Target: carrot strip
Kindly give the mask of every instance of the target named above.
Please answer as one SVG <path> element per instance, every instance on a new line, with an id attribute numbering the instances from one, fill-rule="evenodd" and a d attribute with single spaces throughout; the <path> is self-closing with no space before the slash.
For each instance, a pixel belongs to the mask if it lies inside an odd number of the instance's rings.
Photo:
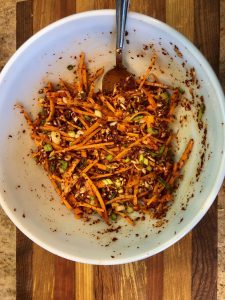
<path id="1" fill-rule="evenodd" d="M 114 113 L 115 113 L 115 108 L 111 105 L 109 101 L 107 101 L 107 99 L 102 95 L 100 95 L 100 99 L 103 103 L 104 104 L 106 105 L 108 109 Z"/>
<path id="2" fill-rule="evenodd" d="M 54 153 L 64 153 L 70 151 L 78 151 L 86 149 L 93 149 L 104 148 L 102 147 L 112 145 L 115 143 L 111 142 L 108 142 L 104 143 L 97 144 L 85 145 L 81 145 L 83 144 L 71 146 L 70 147 L 59 150 L 58 150 Z"/>
<path id="3" fill-rule="evenodd" d="M 134 226 L 135 223 L 134 222 L 130 217 L 125 214 L 121 212 L 116 212 L 116 214 L 117 214 L 124 218 L 130 225 Z"/>
<path id="4" fill-rule="evenodd" d="M 103 209 L 87 203 L 83 202 L 84 203 L 78 202 L 76 204 L 78 207 L 81 206 L 89 208 L 95 210 L 99 212 L 104 212 L 104 210 Z"/>
<path id="5" fill-rule="evenodd" d="M 147 138 L 151 136 L 151 134 L 148 134 L 143 137 L 139 139 L 133 143 L 128 146 L 128 147 L 118 154 L 115 158 L 115 160 L 119 160 L 123 157 L 129 152 L 131 148 L 136 146 L 140 144 L 142 142 Z"/>
<path id="6" fill-rule="evenodd" d="M 17 104 L 18 105 L 14 105 L 18 108 L 19 108 L 21 113 L 23 114 L 28 125 L 31 129 L 32 131 L 34 128 L 33 123 L 29 115 L 24 109 L 23 105 Z"/>
<path id="7" fill-rule="evenodd" d="M 84 62 L 84 58 L 85 56 L 83 52 L 82 51 L 79 57 L 79 61 L 77 73 L 78 73 L 78 92 L 81 92 L 83 89 L 83 82 L 82 71 Z"/>
<path id="8" fill-rule="evenodd" d="M 142 76 L 139 87 L 139 89 L 141 89 L 150 73 L 155 63 L 157 58 L 156 54 L 155 53 L 151 59 L 151 61 L 149 67 L 147 69 L 145 74 L 143 75 L 145 76 Z"/>
<path id="9" fill-rule="evenodd" d="M 93 161 L 81 172 L 83 173 L 87 173 L 94 165 L 95 167 L 95 165 L 98 161 L 98 159 L 97 159 Z"/>
<path id="10" fill-rule="evenodd" d="M 146 89 L 142 88 L 142 89 L 147 97 L 148 99 L 148 101 L 153 110 L 155 110 L 157 106 L 157 105 L 153 97 L 153 94 L 147 91 Z"/>
<path id="11" fill-rule="evenodd" d="M 98 69 L 95 73 L 95 74 L 90 77 L 89 81 L 91 84 L 95 81 L 101 76 L 102 76 L 104 72 L 104 68 L 102 68 Z"/>
<path id="12" fill-rule="evenodd" d="M 107 170 L 107 166 L 99 163 L 98 163 L 95 165 L 99 168 L 98 169 L 106 171 Z"/>
<path id="13" fill-rule="evenodd" d="M 176 103 L 177 100 L 179 96 L 179 92 L 177 88 L 173 93 L 171 97 L 170 106 L 169 114 L 170 116 L 173 115 L 175 109 Z"/>
<path id="14" fill-rule="evenodd" d="M 99 191 L 93 182 L 89 177 L 87 174 L 83 173 L 82 175 L 87 182 L 88 180 L 89 186 L 90 184 L 91 188 L 96 196 L 98 200 L 100 205 L 104 212 L 106 212 L 106 209 L 105 204 Z"/>
<path id="15" fill-rule="evenodd" d="M 164 89 L 171 89 L 173 88 L 168 85 L 156 82 L 145 81 L 143 85 L 154 87 L 158 87 Z M 136 80 L 138 81 L 136 82 L 140 84 L 141 82 L 140 80 Z"/>
<path id="16" fill-rule="evenodd" d="M 130 167 L 126 167 L 128 168 L 123 168 L 120 170 L 116 171 L 112 173 L 108 173 L 94 176 L 90 177 L 93 179 L 98 179 L 102 178 L 109 177 L 119 174 L 120 174 L 129 170 L 130 169 L 132 168 Z"/>
<path id="17" fill-rule="evenodd" d="M 82 142 L 81 144 L 85 145 L 83 144 L 85 144 L 93 137 L 101 130 L 101 128 L 97 128 L 96 130 L 91 132 Z"/>
<path id="18" fill-rule="evenodd" d="M 50 122 L 52 119 L 54 115 L 55 110 L 54 105 L 54 99 L 53 101 L 52 97 L 50 97 L 50 110 L 48 118 L 47 117 L 46 122 Z"/>
<path id="19" fill-rule="evenodd" d="M 113 199 L 106 202 L 106 205 L 111 204 L 117 202 L 125 202 L 133 199 L 133 195 L 128 195 L 124 194 L 124 195 L 119 196 Z"/>
<path id="20" fill-rule="evenodd" d="M 147 200 L 147 204 L 148 206 L 157 200 L 157 195 L 156 194 L 154 195 L 149 199 Z"/>

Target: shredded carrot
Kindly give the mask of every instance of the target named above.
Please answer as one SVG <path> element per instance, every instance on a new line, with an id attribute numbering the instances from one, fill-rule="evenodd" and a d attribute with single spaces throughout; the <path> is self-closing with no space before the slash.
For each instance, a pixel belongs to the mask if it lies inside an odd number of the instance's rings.
<path id="1" fill-rule="evenodd" d="M 147 200 L 147 204 L 148 206 L 157 200 L 157 195 L 153 195 L 150 199 Z"/>
<path id="2" fill-rule="evenodd" d="M 71 151 L 78 151 L 86 149 L 94 149 L 103 148 L 105 146 L 112 145 L 115 143 L 111 142 L 106 143 L 108 142 L 104 143 L 97 144 L 85 145 L 81 145 L 83 144 L 76 145 L 56 151 L 55 153 L 63 153 Z"/>
<path id="3" fill-rule="evenodd" d="M 124 213 L 120 212 L 115 212 L 118 214 L 126 220 L 130 225 L 134 226 L 134 222 L 129 216 Z"/>
<path id="4" fill-rule="evenodd" d="M 117 202 L 125 202 L 133 199 L 133 195 L 128 195 L 124 194 L 124 195 L 119 196 L 113 199 L 106 202 L 107 205 L 110 204 Z"/>
<path id="5" fill-rule="evenodd" d="M 115 109 L 106 98 L 102 95 L 100 95 L 100 98 L 104 105 L 105 104 L 106 105 L 108 109 L 114 113 L 115 113 Z"/>
<path id="6" fill-rule="evenodd" d="M 153 218 L 160 218 L 164 217 L 173 199 L 173 192 L 177 186 L 176 182 L 181 179 L 181 172 L 193 149 L 194 140 L 190 139 L 179 160 L 175 162 L 173 158 L 174 150 L 172 146 L 172 141 L 175 135 L 172 131 L 172 124 L 175 119 L 176 108 L 179 104 L 180 90 L 160 82 L 152 70 L 156 62 L 156 53 L 152 57 L 149 65 L 143 76 L 134 82 L 134 87 L 125 88 L 122 83 L 115 86 L 113 92 L 107 93 L 96 91 L 95 81 L 103 75 L 104 69 L 102 68 L 91 74 L 85 62 L 85 53 L 80 53 L 76 73 L 76 82 L 69 83 L 60 78 L 58 86 L 49 82 L 43 89 L 44 95 L 38 102 L 41 110 L 33 121 L 22 105 L 17 105 L 24 117 L 31 131 L 31 136 L 37 148 L 31 153 L 37 163 L 43 167 L 63 204 L 74 213 L 75 218 L 88 220 L 91 215 L 97 213 L 100 218 L 110 225 L 110 220 L 115 221 L 118 217 L 125 220 L 130 224 L 134 226 L 133 213 L 148 214 Z"/>
<path id="7" fill-rule="evenodd" d="M 87 173 L 98 161 L 98 159 L 97 159 L 93 161 L 81 172 L 83 173 Z"/>
<path id="8" fill-rule="evenodd" d="M 131 169 L 131 167 L 126 167 L 128 168 L 121 168 L 120 170 L 116 171 L 112 172 L 114 173 L 109 173 L 98 175 L 92 177 L 92 179 L 96 179 L 108 177 L 123 173 L 124 172 L 129 171 L 127 170 Z"/>
<path id="9" fill-rule="evenodd" d="M 143 75 L 145 76 L 142 76 L 139 87 L 139 89 L 141 89 L 150 73 L 155 63 L 157 58 L 156 54 L 155 53 L 151 59 L 151 61 L 149 67 L 147 69 L 145 74 Z"/>
<path id="10" fill-rule="evenodd" d="M 176 102 L 179 95 L 179 91 L 176 89 L 173 93 L 171 97 L 171 101 L 169 114 L 170 116 L 173 115 L 175 108 Z"/>
<path id="11" fill-rule="evenodd" d="M 97 163 L 96 166 L 101 170 L 106 171 L 107 170 L 107 166 L 99 163 Z"/>
<path id="12" fill-rule="evenodd" d="M 154 99 L 153 94 L 146 90 L 147 89 L 142 88 L 142 89 L 147 97 L 149 103 L 151 107 L 151 108 L 155 110 L 157 106 L 157 105 Z"/>
<path id="13" fill-rule="evenodd" d="M 82 176 L 83 176 L 85 180 L 87 180 L 98 200 L 100 205 L 102 208 L 105 213 L 106 211 L 106 209 L 105 204 L 99 191 L 93 182 L 88 176 L 87 174 L 83 173 Z"/>
<path id="14" fill-rule="evenodd" d="M 151 136 L 150 134 L 146 134 L 145 136 L 139 139 L 133 143 L 128 146 L 128 147 L 118 154 L 115 158 L 115 160 L 118 160 L 125 156 L 130 150 L 132 147 L 136 146 L 142 142 L 147 138 Z"/>
<path id="15" fill-rule="evenodd" d="M 79 207 L 80 206 L 81 208 L 81 206 L 85 207 L 90 208 L 99 212 L 104 212 L 104 210 L 103 209 L 87 203 L 84 202 L 80 203 L 82 202 L 78 202 L 75 204 Z"/>
<path id="16" fill-rule="evenodd" d="M 158 87 L 164 89 L 171 89 L 173 88 L 168 85 L 162 83 L 156 82 L 151 82 L 146 80 L 144 83 L 145 86 Z M 141 81 L 142 80 L 137 80 L 137 84 L 138 82 L 140 85 Z"/>

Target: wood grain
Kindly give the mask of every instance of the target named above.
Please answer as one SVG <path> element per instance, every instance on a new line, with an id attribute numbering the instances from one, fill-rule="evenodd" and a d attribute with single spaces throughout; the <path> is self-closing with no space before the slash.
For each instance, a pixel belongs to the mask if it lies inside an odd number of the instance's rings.
<path id="1" fill-rule="evenodd" d="M 194 40 L 195 44 L 206 57 L 214 69 L 218 75 L 219 69 L 219 55 L 220 33 L 220 0 L 206 0 L 208 1 L 200 0 L 196 0 L 195 3 L 195 36 Z"/>
<path id="2" fill-rule="evenodd" d="M 69 15 L 75 13 L 76 9 L 76 1 L 74 0 L 46 0 L 48 1 L 42 0 L 33 0 L 33 10 L 34 18 L 33 29 L 34 33 L 38 31 L 42 28 L 59 19 Z"/>
<path id="3" fill-rule="evenodd" d="M 218 262 L 217 253 L 217 201 L 216 201 L 202 220 L 193 230 L 192 237 L 192 299 L 204 299 L 217 300 L 217 260 Z"/>
<path id="4" fill-rule="evenodd" d="M 74 281 L 75 283 L 75 278 L 74 262 L 67 260 L 57 256 L 55 256 L 55 274 L 54 295 L 54 300 L 69 299 L 75 299 L 75 286 Z"/>
<path id="5" fill-rule="evenodd" d="M 26 1 L 18 3 L 17 2 L 16 11 L 16 46 L 17 48 L 21 46 L 28 38 L 32 36 L 33 32 L 32 19 L 33 17 L 32 0 L 28 0 L 30 1 Z"/>
<path id="6" fill-rule="evenodd" d="M 177 243 L 172 246 L 164 252 L 164 300 L 187 300 L 191 299 L 192 267 L 192 233 L 189 233 L 187 236 Z M 194 0 L 166 0 L 166 22 L 177 30 L 182 33 L 188 38 L 192 41 L 194 40 Z"/>
<path id="7" fill-rule="evenodd" d="M 192 248 L 192 295 L 193 299 L 217 299 L 217 226 L 218 228 L 217 219 L 217 201 L 215 201 L 213 205 L 200 223 L 193 229 Z M 197 0 L 195 3 L 195 31 L 194 42 L 200 50 L 206 57 L 218 75 L 219 69 L 219 44 L 220 22 L 220 0 L 210 0 L 206 1 L 202 0 Z"/>
<path id="8" fill-rule="evenodd" d="M 192 299 L 191 289 L 192 279 L 192 235 L 191 233 L 186 236 L 180 241 L 168 249 L 164 253 L 164 278 L 163 293 L 164 295 L 163 300 L 188 300 Z"/>
<path id="9" fill-rule="evenodd" d="M 72 262 L 56 256 L 35 245 L 33 255 L 33 276 L 34 280 L 33 291 L 33 299 L 42 300 L 54 299 L 58 300 L 65 299 L 75 299 L 75 275 L 74 262 Z M 45 26 L 61 18 L 69 15 L 75 13 L 76 3 L 74 0 L 50 0 L 46 1 L 42 0 L 33 0 L 33 7 L 34 13 L 33 24 L 34 32 L 38 31 Z"/>
<path id="10" fill-rule="evenodd" d="M 117 300 L 134 300 L 138 299 L 145 300 L 162 300 L 216 299 L 217 245 L 217 226 L 216 203 L 202 221 L 193 231 L 179 242 L 163 252 L 148 259 L 124 265 L 112 266 L 94 266 L 76 263 L 55 256 L 36 245 L 32 246 L 32 242 L 17 230 L 17 300 L 36 299 L 55 299 L 98 300 L 102 299 Z M 217 72 L 218 68 L 219 48 L 219 0 L 159 0 L 131 1 L 130 10 L 143 13 L 165 21 L 194 41 L 200 49 L 206 56 Z M 29 1 L 17 3 L 17 48 L 33 33 L 52 22 L 58 19 L 76 12 L 80 12 L 93 9 L 115 8 L 115 0 L 37 0 Z M 34 16 L 32 21 L 32 11 Z"/>
<path id="11" fill-rule="evenodd" d="M 35 300 L 48 300 L 53 299 L 53 294 L 55 282 L 55 271 L 54 266 L 55 256 L 42 248 L 35 244 L 33 244 L 33 248 L 32 269 L 33 282 L 32 295 L 32 299 Z"/>
<path id="12" fill-rule="evenodd" d="M 194 40 L 194 8 L 195 10 L 194 4 L 194 0 L 166 0 L 166 22 L 177 30 L 183 34 L 192 41 Z"/>
<path id="13" fill-rule="evenodd" d="M 19 300 L 29 300 L 31 299 L 32 291 L 32 253 L 33 255 L 32 241 L 27 238 L 24 234 L 17 229 L 16 232 L 16 292 L 16 299 Z"/>
<path id="14" fill-rule="evenodd" d="M 166 13 L 165 0 L 158 0 L 160 1 L 151 0 L 145 1 L 147 0 L 140 0 L 138 1 L 131 1 L 130 4 L 130 10 L 133 11 L 148 15 L 152 17 L 156 18 L 162 21 L 165 21 Z"/>
<path id="15" fill-rule="evenodd" d="M 92 265 L 77 263 L 75 265 L 75 275 L 76 273 L 75 282 L 75 291 L 76 289 L 75 298 L 77 300 L 91 300 L 95 299 L 94 294 L 93 278 L 94 276 L 93 271 L 93 267 Z"/>
<path id="16" fill-rule="evenodd" d="M 32 258 L 33 250 L 32 245 L 33 245 L 32 241 L 25 236 L 19 229 L 16 229 L 16 288 L 17 292 L 16 297 L 17 300 L 26 300 L 31 299 L 32 289 Z M 16 10 L 17 21 L 16 26 L 16 48 L 20 47 L 32 34 L 32 1 L 27 1 L 25 2 L 17 3 Z"/>

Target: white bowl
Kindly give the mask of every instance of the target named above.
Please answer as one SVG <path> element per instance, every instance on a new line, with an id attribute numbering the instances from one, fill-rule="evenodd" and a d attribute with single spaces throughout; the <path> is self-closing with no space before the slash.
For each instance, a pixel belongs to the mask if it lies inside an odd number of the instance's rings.
<path id="1" fill-rule="evenodd" d="M 136 13 L 129 13 L 127 25 L 129 43 L 125 48 L 126 66 L 138 75 L 144 72 L 150 60 L 152 49 L 144 51 L 142 45 L 152 43 L 159 56 L 158 64 L 166 73 L 161 74 L 159 68 L 155 71 L 163 82 L 184 86 L 181 82 L 185 79 L 185 68 L 194 66 L 201 86 L 198 91 L 198 95 L 204 95 L 206 107 L 204 122 L 208 124 L 206 160 L 198 181 L 195 178 L 196 170 L 200 161 L 201 142 L 203 131 L 199 131 L 193 116 L 196 111 L 193 105 L 192 112 L 179 109 L 178 115 L 188 114 L 187 123 L 179 131 L 178 137 L 181 143 L 178 155 L 182 152 L 187 140 L 192 136 L 195 140 L 194 150 L 184 169 L 184 177 L 179 187 L 175 201 L 167 216 L 169 222 L 161 228 L 153 227 L 156 221 L 146 218 L 145 222 L 138 222 L 135 227 L 125 224 L 123 220 L 118 223 L 123 227 L 116 233 L 100 234 L 96 231 L 104 231 L 108 226 L 102 223 L 91 226 L 75 219 L 72 213 L 62 206 L 43 170 L 37 166 L 32 158 L 27 156 L 33 146 L 23 117 L 18 111 L 13 109 L 14 104 L 18 102 L 22 103 L 28 111 L 35 113 L 36 109 L 34 98 L 38 96 L 37 92 L 47 80 L 57 81 L 59 76 L 72 80 L 72 72 L 68 71 L 66 66 L 74 62 L 73 57 L 84 51 L 88 59 L 92 59 L 90 70 L 103 66 L 108 70 L 114 65 L 114 54 L 108 52 L 115 49 L 115 10 L 103 10 L 83 13 L 70 16 L 54 23 L 40 31 L 30 39 L 14 54 L 5 67 L 0 76 L 0 203 L 7 214 L 17 227 L 34 242 L 53 253 L 68 259 L 85 263 L 98 264 L 115 264 L 131 262 L 151 256 L 165 249 L 183 237 L 199 222 L 215 199 L 224 178 L 225 164 L 225 128 L 222 124 L 225 119 L 224 96 L 219 83 L 211 67 L 199 51 L 183 36 L 167 25 L 155 19 Z M 177 45 L 183 54 L 183 59 L 176 55 L 170 42 Z M 193 192 L 194 196 L 189 201 L 186 210 L 181 210 Z M 169 56 L 162 54 L 161 46 L 169 52 Z M 184 60 L 188 60 L 185 67 L 180 64 Z M 117 237 L 118 241 L 112 242 L 112 237 Z M 172 65 L 168 69 L 168 60 Z M 138 58 L 137 53 L 144 56 Z"/>

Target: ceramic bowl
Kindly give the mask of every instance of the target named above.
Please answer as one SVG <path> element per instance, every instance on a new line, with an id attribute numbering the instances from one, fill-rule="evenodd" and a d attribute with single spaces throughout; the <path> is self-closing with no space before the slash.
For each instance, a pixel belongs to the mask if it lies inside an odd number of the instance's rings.
<path id="1" fill-rule="evenodd" d="M 106 71 L 114 66 L 115 32 L 115 10 L 103 10 L 101 11 L 92 11 L 74 15 L 60 20 L 41 30 L 20 47 L 5 66 L 0 77 L 0 202 L 7 215 L 22 232 L 37 244 L 51 252 L 68 259 L 85 263 L 104 265 L 126 263 L 146 258 L 166 249 L 184 236 L 200 221 L 215 199 L 224 178 L 225 164 L 225 129 L 223 125 L 225 118 L 224 96 L 218 80 L 208 62 L 190 41 L 169 26 L 155 19 L 136 13 L 129 13 L 127 24 L 127 32 L 124 54 L 125 63 L 129 70 L 139 76 L 147 68 L 153 51 L 157 52 L 158 58 L 154 73 L 163 82 L 184 88 L 186 100 L 190 105 L 190 110 L 181 105 L 177 111 L 177 120 L 174 125 L 178 138 L 177 157 L 180 156 L 189 138 L 194 138 L 195 142 L 193 151 L 183 171 L 183 178 L 176 193 L 174 202 L 167 215 L 167 221 L 159 227 L 160 223 L 147 217 L 144 221 L 139 221 L 134 228 L 122 220 L 115 224 L 112 233 L 103 222 L 93 225 L 75 219 L 72 213 L 65 208 L 60 202 L 43 170 L 34 161 L 29 154 L 33 144 L 29 136 L 29 130 L 21 114 L 13 107 L 17 102 L 22 103 L 28 111 L 35 115 L 37 108 L 35 100 L 38 96 L 38 91 L 49 80 L 56 82 L 60 76 L 68 80 L 73 80 L 73 73 L 67 69 L 67 65 L 76 63 L 75 56 L 84 51 L 91 71 L 104 65 Z M 203 119 L 203 129 L 199 129 L 196 119 L 198 112 L 198 102 L 200 95 L 204 97 L 206 109 Z M 193 100 L 187 82 L 187 72 L 194 67 L 198 81 L 192 88 L 196 95 Z M 197 175 L 203 154 L 205 159 L 201 172 Z M 185 117 L 185 121 L 180 125 L 180 120 Z M 112 241 L 115 236 L 117 241 Z"/>

